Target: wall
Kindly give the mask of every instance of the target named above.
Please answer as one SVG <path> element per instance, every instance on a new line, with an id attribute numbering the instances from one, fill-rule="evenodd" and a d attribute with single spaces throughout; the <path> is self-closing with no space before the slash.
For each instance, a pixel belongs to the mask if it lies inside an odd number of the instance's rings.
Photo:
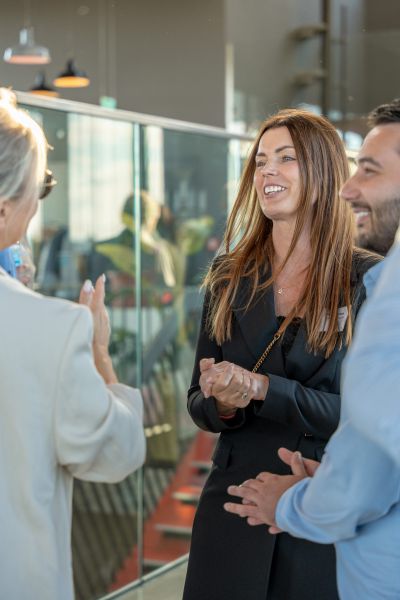
<path id="1" fill-rule="evenodd" d="M 292 32 L 299 26 L 321 23 L 324 2 L 331 5 L 331 74 L 329 83 L 329 113 L 342 126 L 364 131 L 366 125 L 358 118 L 375 105 L 398 95 L 398 65 L 400 61 L 400 0 L 289 0 L 136 0 L 31 0 L 31 21 L 35 28 L 37 41 L 49 45 L 54 60 L 46 69 L 50 79 L 62 69 L 72 51 L 79 66 L 87 71 L 93 83 L 87 90 L 63 91 L 63 97 L 97 104 L 101 95 L 116 96 L 120 108 L 216 126 L 232 126 L 239 130 L 254 130 L 265 116 L 281 107 L 303 103 L 321 105 L 324 82 L 317 79 L 307 85 L 296 85 L 294 80 L 299 73 L 316 71 L 324 67 L 322 54 L 323 34 L 301 42 L 293 39 Z M 24 21 L 24 5 L 29 0 L 0 0 L 0 28 L 1 50 L 16 43 L 18 32 Z M 33 82 L 37 67 L 11 66 L 0 61 L 0 82 L 26 91 Z M 226 45 L 230 48 L 230 63 L 226 66 Z M 227 98 L 227 117 L 225 121 L 225 98 Z"/>
<path id="2" fill-rule="evenodd" d="M 400 40 L 400 4 L 398 0 L 365 0 L 365 63 L 367 67 L 367 86 L 364 107 L 367 112 L 379 104 L 386 102 L 400 95 L 399 86 Z"/>
<path id="3" fill-rule="evenodd" d="M 64 67 L 66 60 L 73 51 L 78 66 L 86 71 L 91 78 L 91 86 L 86 89 L 63 91 L 61 97 L 98 104 L 100 95 L 117 96 L 119 108 L 224 127 L 224 71 L 225 67 L 224 40 L 224 16 L 222 0 L 206 0 L 188 2 L 184 0 L 89 0 L 31 0 L 30 18 L 35 30 L 36 41 L 50 48 L 53 60 L 46 68 L 49 81 Z M 6 47 L 16 44 L 19 30 L 24 23 L 24 2 L 20 0 L 0 0 L 0 27 L 1 53 Z M 0 61 L 0 82 L 20 90 L 28 90 L 33 83 L 38 67 L 8 65 Z"/>
<path id="4" fill-rule="evenodd" d="M 365 88 L 366 83 L 365 72 L 365 29 L 364 24 L 365 16 L 364 12 L 365 6 L 364 0 L 341 0 L 332 3 L 331 12 L 331 68 L 330 107 L 332 114 L 345 126 L 346 120 L 351 119 L 356 115 L 364 112 Z"/>
<path id="5" fill-rule="evenodd" d="M 350 129 L 363 135 L 366 131 L 366 123 L 363 116 L 376 106 L 399 95 L 399 87 L 398 66 L 400 62 L 400 13 L 398 0 L 338 0 L 332 3 L 332 82 L 330 99 L 331 116 L 336 116 L 339 128 Z"/>

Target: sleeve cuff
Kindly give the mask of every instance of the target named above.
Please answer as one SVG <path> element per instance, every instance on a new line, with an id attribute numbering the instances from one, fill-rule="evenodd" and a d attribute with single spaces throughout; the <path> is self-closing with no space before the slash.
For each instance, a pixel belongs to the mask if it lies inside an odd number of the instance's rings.
<path id="1" fill-rule="evenodd" d="M 290 416 L 287 410 L 288 404 L 288 396 L 292 398 L 295 394 L 295 381 L 286 378 L 271 374 L 267 374 L 269 381 L 268 391 L 263 402 L 255 404 L 255 412 L 258 416 L 272 419 L 279 422 L 288 422 Z"/>
<path id="2" fill-rule="evenodd" d="M 220 419 L 224 421 L 226 420 L 230 420 L 234 418 L 235 418 L 236 414 L 237 414 L 237 410 L 235 410 L 235 412 L 231 414 L 227 415 L 219 415 Z"/>

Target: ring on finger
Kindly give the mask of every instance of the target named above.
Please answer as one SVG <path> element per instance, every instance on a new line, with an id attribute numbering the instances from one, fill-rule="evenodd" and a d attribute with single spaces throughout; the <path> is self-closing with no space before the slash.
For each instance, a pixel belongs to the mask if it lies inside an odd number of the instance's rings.
<path id="1" fill-rule="evenodd" d="M 245 400 L 247 399 L 248 395 L 247 391 L 246 391 L 242 393 L 242 399 Z"/>

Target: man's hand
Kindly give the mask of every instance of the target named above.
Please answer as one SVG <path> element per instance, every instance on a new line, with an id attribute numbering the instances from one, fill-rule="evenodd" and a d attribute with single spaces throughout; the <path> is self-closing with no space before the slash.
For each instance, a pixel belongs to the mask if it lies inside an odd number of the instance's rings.
<path id="1" fill-rule="evenodd" d="M 303 478 L 303 476 L 287 475 L 281 476 L 266 472 L 262 472 L 254 479 L 247 480 L 241 486 L 229 486 L 228 493 L 243 499 L 246 504 L 228 503 L 224 503 L 224 509 L 234 514 L 247 518 L 248 525 L 258 525 L 264 523 L 276 528 L 275 517 L 276 506 L 280 498 L 286 490 Z"/>
<path id="2" fill-rule="evenodd" d="M 269 533 L 274 534 L 282 532 L 275 523 L 276 505 L 285 491 L 302 479 L 309 476 L 313 476 L 320 463 L 309 459 L 303 459 L 300 452 L 293 452 L 285 448 L 280 448 L 278 454 L 281 460 L 291 467 L 293 475 L 286 475 L 282 476 L 269 473 L 260 473 L 257 478 L 246 481 L 241 486 L 231 486 L 227 489 L 229 494 L 242 498 L 242 504 L 232 503 L 227 503 L 223 506 L 227 511 L 247 519 L 248 525 L 256 525 L 265 524 L 269 525 Z"/>
<path id="3" fill-rule="evenodd" d="M 308 477 L 313 477 L 320 464 L 319 462 L 311 459 L 306 459 L 301 456 L 300 452 L 296 451 L 296 452 L 291 451 L 286 448 L 280 448 L 278 451 L 278 455 L 282 462 L 290 466 L 293 474 L 296 475 L 305 477 L 310 476 Z"/>
<path id="4" fill-rule="evenodd" d="M 311 459 L 306 459 L 302 457 L 301 453 L 297 451 L 295 452 L 289 450 L 285 448 L 280 448 L 278 451 L 279 458 L 286 464 L 291 467 L 293 475 L 303 478 L 308 477 L 312 477 L 320 465 L 320 463 Z M 282 530 L 275 526 L 271 526 L 268 531 L 272 534 L 282 533 Z"/>

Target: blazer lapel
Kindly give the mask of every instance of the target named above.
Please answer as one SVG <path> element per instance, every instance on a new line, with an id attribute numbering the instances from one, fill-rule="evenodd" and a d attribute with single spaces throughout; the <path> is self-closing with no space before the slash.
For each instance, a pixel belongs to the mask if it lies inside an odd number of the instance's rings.
<path id="1" fill-rule="evenodd" d="M 315 354 L 307 349 L 307 334 L 304 320 L 300 326 L 292 345 L 287 355 L 285 364 L 287 375 L 292 379 L 294 379 L 300 382 L 304 382 L 311 378 L 321 367 L 326 360 L 324 354 L 322 353 Z"/>
<path id="2" fill-rule="evenodd" d="M 247 348 L 252 357 L 254 364 L 256 363 L 280 326 L 275 314 L 275 309 L 273 291 L 272 287 L 256 294 L 248 310 L 245 309 L 248 299 L 251 293 L 251 283 L 248 278 L 242 278 L 232 307 L 233 313 L 244 340 Z M 265 372 L 269 370 L 275 374 L 285 376 L 285 371 L 279 342 L 277 342 L 271 351 L 265 362 L 260 368 L 260 373 Z"/>

